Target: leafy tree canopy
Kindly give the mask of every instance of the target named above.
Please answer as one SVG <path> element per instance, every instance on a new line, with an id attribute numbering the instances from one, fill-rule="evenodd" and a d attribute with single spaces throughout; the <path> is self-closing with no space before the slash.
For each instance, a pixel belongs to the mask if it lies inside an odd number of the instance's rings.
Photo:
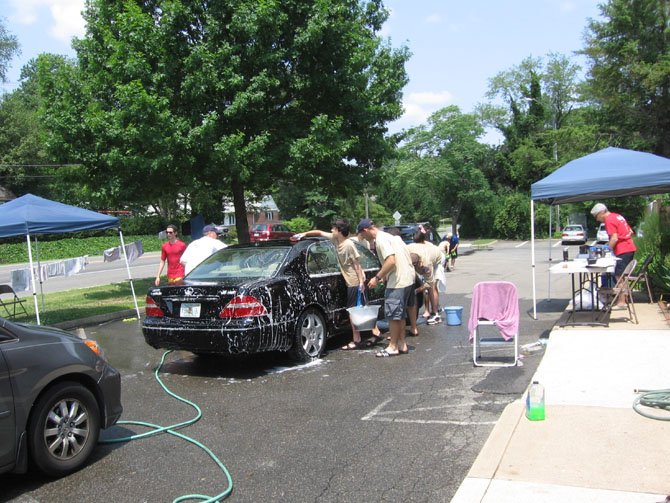
<path id="1" fill-rule="evenodd" d="M 585 90 L 588 97 L 601 107 L 601 121 L 611 139 L 609 144 L 644 150 L 670 157 L 670 57 L 670 3 L 666 0 L 609 0 L 599 7 L 604 20 L 590 20 L 586 37 L 586 46 L 582 52 L 589 57 L 589 78 Z"/>
<path id="2" fill-rule="evenodd" d="M 209 2 L 190 0 L 168 0 L 149 2 L 90 0 L 84 13 L 87 24 L 86 37 L 75 42 L 79 64 L 45 73 L 44 92 L 49 96 L 48 127 L 55 132 L 52 144 L 62 158 L 75 159 L 86 167 L 92 187 L 114 200 L 135 202 L 177 201 L 177 194 L 189 194 L 192 208 L 219 212 L 222 197 L 233 198 L 239 237 L 243 240 L 248 236 L 245 193 L 267 194 L 283 179 L 329 198 L 363 185 L 365 175 L 379 167 L 391 145 L 386 136 L 386 123 L 401 115 L 401 91 L 407 80 L 404 65 L 410 55 L 405 48 L 395 50 L 377 35 L 388 15 L 379 0 L 248 0 Z"/>
<path id="3" fill-rule="evenodd" d="M 10 33 L 6 28 L 2 19 L 0 19 L 0 82 L 6 82 L 7 72 L 11 59 L 20 52 L 19 44 L 15 36 Z"/>

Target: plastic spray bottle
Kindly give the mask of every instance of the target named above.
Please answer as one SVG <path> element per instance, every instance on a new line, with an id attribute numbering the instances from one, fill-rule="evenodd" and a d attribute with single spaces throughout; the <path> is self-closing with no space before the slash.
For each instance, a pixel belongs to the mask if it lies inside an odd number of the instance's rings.
<path id="1" fill-rule="evenodd" d="M 526 415 L 529 420 L 534 421 L 545 420 L 545 396 L 544 387 L 537 381 L 533 381 L 528 391 L 526 399 Z"/>

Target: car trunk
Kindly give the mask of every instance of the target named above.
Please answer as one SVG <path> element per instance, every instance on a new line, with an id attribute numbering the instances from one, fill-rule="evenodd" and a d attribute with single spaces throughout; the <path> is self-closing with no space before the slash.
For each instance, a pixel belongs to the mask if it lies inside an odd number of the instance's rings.
<path id="1" fill-rule="evenodd" d="M 180 319 L 185 321 L 194 320 L 218 319 L 221 311 L 239 292 L 239 279 L 231 279 L 225 283 L 209 284 L 198 283 L 152 289 L 149 290 L 149 295 L 163 312 L 166 318 Z"/>

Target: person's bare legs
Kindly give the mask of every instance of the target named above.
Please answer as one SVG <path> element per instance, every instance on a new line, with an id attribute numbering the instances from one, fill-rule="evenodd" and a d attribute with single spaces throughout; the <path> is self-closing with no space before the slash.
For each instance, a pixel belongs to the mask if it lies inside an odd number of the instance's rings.
<path id="1" fill-rule="evenodd" d="M 406 340 L 406 334 L 404 329 L 405 321 L 406 320 L 402 320 L 402 324 L 403 326 L 397 344 L 398 352 L 407 353 L 409 350 Z M 414 316 L 413 318 L 414 322 L 413 323 L 416 330 L 416 316 L 418 313 L 416 306 L 412 307 L 408 307 L 407 310 L 409 316 L 413 312 Z M 416 333 L 418 334 L 418 330 Z"/>
<path id="2" fill-rule="evenodd" d="M 431 307 L 431 312 L 435 313 L 439 315 L 439 294 L 437 288 L 437 283 L 433 284 L 428 291 L 430 299 Z"/>
<path id="3" fill-rule="evenodd" d="M 417 323 L 418 309 L 416 305 L 415 306 L 407 307 L 407 314 L 409 318 L 410 324 L 410 331 L 413 336 L 418 336 L 419 334 Z M 404 351 L 404 346 L 400 346 Z M 403 333 L 404 335 L 404 330 Z"/>
<path id="4" fill-rule="evenodd" d="M 390 320 L 389 325 L 390 340 L 386 350 L 389 354 L 394 354 L 398 353 L 398 345 L 401 340 L 404 345 L 404 332 L 405 320 Z"/>

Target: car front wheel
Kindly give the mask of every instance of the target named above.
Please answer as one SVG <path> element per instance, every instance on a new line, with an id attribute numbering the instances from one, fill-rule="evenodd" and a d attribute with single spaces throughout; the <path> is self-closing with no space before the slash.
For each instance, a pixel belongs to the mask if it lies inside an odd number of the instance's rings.
<path id="1" fill-rule="evenodd" d="M 327 331 L 325 321 L 323 316 L 317 309 L 311 308 L 304 311 L 299 318 L 296 327 L 292 352 L 296 359 L 303 362 L 310 361 L 321 356 L 325 348 Z"/>
<path id="2" fill-rule="evenodd" d="M 56 477 L 64 475 L 80 468 L 87 460 L 98 440 L 100 429 L 100 413 L 96 399 L 90 391 L 80 384 L 72 382 L 62 382 L 45 391 L 36 403 L 30 419 L 28 430 L 31 459 L 38 469 L 47 475 Z"/>

